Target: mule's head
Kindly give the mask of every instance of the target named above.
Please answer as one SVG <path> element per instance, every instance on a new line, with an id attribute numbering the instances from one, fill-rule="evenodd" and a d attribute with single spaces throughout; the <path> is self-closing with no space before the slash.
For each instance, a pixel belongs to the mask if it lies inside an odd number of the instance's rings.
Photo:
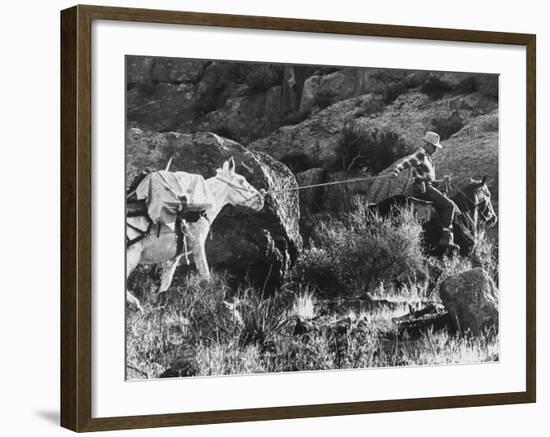
<path id="1" fill-rule="evenodd" d="M 228 203 L 234 206 L 243 206 L 258 211 L 262 209 L 264 205 L 264 199 L 263 190 L 259 191 L 254 188 L 246 179 L 245 177 L 235 172 L 235 163 L 232 157 L 223 163 L 222 168 L 217 170 L 216 178 L 222 181 L 228 186 L 227 195 L 227 199 Z"/>
<path id="2" fill-rule="evenodd" d="M 487 178 L 485 175 L 482 180 L 478 180 L 470 179 L 470 183 L 462 190 L 462 196 L 459 195 L 459 200 L 457 203 L 463 212 L 472 211 L 477 211 L 478 215 L 482 220 L 486 226 L 491 227 L 497 223 L 497 216 L 494 210 L 491 200 L 491 194 L 487 185 Z"/>

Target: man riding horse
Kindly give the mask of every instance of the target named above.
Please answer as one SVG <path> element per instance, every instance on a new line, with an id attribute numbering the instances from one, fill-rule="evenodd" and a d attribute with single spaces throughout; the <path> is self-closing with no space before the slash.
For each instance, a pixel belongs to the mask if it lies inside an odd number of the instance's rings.
<path id="1" fill-rule="evenodd" d="M 439 219 L 442 229 L 439 241 L 439 246 L 446 248 L 458 249 L 460 248 L 454 241 L 452 226 L 454 216 L 457 211 L 457 207 L 454 202 L 438 189 L 439 184 L 450 180 L 447 175 L 443 179 L 437 180 L 435 176 L 435 168 L 432 160 L 432 156 L 437 150 L 442 148 L 439 135 L 431 131 L 427 131 L 423 139 L 425 145 L 420 148 L 414 153 L 400 160 L 392 169 L 392 177 L 396 177 L 402 171 L 406 169 L 411 169 L 413 180 L 413 195 L 418 198 L 424 200 L 433 201 L 439 215 Z"/>

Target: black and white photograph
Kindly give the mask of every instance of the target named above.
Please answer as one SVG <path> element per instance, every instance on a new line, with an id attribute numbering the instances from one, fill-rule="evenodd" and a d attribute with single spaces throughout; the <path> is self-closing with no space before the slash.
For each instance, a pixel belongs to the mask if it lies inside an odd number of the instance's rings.
<path id="1" fill-rule="evenodd" d="M 414 70 L 348 66 L 308 65 L 126 55 L 126 136 L 125 140 L 126 264 L 126 296 L 126 380 L 312 371 L 490 363 L 499 362 L 499 74 Z"/>

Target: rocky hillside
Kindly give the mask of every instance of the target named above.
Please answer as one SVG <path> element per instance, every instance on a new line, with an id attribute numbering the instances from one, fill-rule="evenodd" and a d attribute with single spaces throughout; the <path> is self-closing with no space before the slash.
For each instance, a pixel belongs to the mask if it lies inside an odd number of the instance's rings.
<path id="1" fill-rule="evenodd" d="M 212 132 L 240 143 L 249 149 L 265 153 L 288 165 L 301 185 L 375 175 L 384 170 L 396 160 L 422 145 L 422 137 L 427 129 L 439 132 L 444 148 L 434 156 L 438 178 L 450 173 L 458 186 L 471 177 L 479 178 L 487 174 L 491 192 L 498 203 L 498 75 L 357 68 L 246 63 L 165 58 L 127 57 L 127 115 L 130 128 L 138 128 L 158 132 Z M 302 213 L 311 213 L 340 209 L 357 193 L 372 194 L 371 183 L 356 183 L 300 192 Z"/>

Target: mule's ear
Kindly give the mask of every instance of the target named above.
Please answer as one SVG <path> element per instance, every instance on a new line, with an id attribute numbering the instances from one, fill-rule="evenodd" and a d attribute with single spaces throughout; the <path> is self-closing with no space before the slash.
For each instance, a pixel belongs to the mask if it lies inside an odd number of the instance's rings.
<path id="1" fill-rule="evenodd" d="M 485 185 L 487 180 L 487 176 L 485 175 L 484 175 L 481 182 L 483 186 L 484 185 Z"/>
<path id="2" fill-rule="evenodd" d="M 235 169 L 235 162 L 233 157 L 231 157 L 228 162 L 228 168 L 230 172 L 230 173 L 234 173 Z"/>
<path id="3" fill-rule="evenodd" d="M 229 161 L 224 161 L 223 166 L 222 164 L 222 169 L 220 169 L 224 172 L 227 172 L 229 169 Z"/>

